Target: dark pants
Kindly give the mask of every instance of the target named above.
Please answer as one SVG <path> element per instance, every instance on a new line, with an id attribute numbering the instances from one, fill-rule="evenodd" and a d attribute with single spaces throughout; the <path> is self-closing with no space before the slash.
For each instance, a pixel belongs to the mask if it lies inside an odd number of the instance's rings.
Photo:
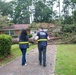
<path id="1" fill-rule="evenodd" d="M 46 46 L 42 46 L 44 47 L 38 47 L 39 53 L 39 63 L 42 63 L 43 60 L 43 64 L 46 64 Z"/>
<path id="2" fill-rule="evenodd" d="M 26 61 L 26 50 L 28 49 L 21 49 L 22 55 L 22 65 L 25 65 Z"/>

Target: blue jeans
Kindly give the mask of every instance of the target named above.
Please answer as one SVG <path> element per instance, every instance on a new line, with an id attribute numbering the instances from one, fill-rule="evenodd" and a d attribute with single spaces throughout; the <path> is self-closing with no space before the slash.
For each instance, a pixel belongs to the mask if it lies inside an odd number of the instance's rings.
<path id="1" fill-rule="evenodd" d="M 42 63 L 43 60 L 43 64 L 46 64 L 46 46 L 41 46 L 43 47 L 38 47 L 39 53 L 39 63 Z"/>
<path id="2" fill-rule="evenodd" d="M 25 65 L 26 61 L 26 53 L 27 49 L 22 49 L 21 47 L 22 57 L 22 65 Z"/>

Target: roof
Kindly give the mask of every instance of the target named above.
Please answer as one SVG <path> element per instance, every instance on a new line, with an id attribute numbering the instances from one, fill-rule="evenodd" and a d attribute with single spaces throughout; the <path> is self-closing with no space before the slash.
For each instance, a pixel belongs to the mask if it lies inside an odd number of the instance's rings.
<path id="1" fill-rule="evenodd" d="M 35 25 L 31 27 L 41 27 L 46 29 L 50 28 L 55 27 L 55 25 L 51 23 L 38 23 Z"/>
<path id="2" fill-rule="evenodd" d="M 16 24 L 6 27 L 1 28 L 1 30 L 10 30 L 8 29 L 12 30 L 10 29 L 15 30 L 19 30 L 17 29 L 21 30 L 19 29 L 25 29 L 29 28 L 29 24 Z"/>

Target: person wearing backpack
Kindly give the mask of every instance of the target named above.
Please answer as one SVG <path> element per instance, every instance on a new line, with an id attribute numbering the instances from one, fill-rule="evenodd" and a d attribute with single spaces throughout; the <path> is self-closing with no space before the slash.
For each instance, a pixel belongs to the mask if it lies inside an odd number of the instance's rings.
<path id="1" fill-rule="evenodd" d="M 26 53 L 28 46 L 29 48 L 29 44 L 28 40 L 29 38 L 25 29 L 22 29 L 22 30 L 19 36 L 19 47 L 22 53 L 22 66 L 27 64 L 26 61 Z"/>

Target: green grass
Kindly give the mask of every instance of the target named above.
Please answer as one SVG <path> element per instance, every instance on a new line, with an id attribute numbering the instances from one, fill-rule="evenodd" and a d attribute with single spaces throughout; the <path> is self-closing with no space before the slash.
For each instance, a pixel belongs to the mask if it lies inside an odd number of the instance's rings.
<path id="1" fill-rule="evenodd" d="M 0 60 L 0 66 L 1 66 L 11 61 L 21 55 L 21 50 L 20 52 L 19 45 L 17 44 L 13 45 L 12 44 L 11 51 L 11 55 L 10 55 L 4 59 L 2 60 Z M 36 47 L 36 45 L 31 45 L 27 50 L 27 52 L 32 49 Z"/>
<path id="2" fill-rule="evenodd" d="M 76 75 L 76 45 L 72 45 L 74 44 L 70 45 L 58 45 L 57 49 L 56 62 L 55 71 L 55 75 Z"/>

